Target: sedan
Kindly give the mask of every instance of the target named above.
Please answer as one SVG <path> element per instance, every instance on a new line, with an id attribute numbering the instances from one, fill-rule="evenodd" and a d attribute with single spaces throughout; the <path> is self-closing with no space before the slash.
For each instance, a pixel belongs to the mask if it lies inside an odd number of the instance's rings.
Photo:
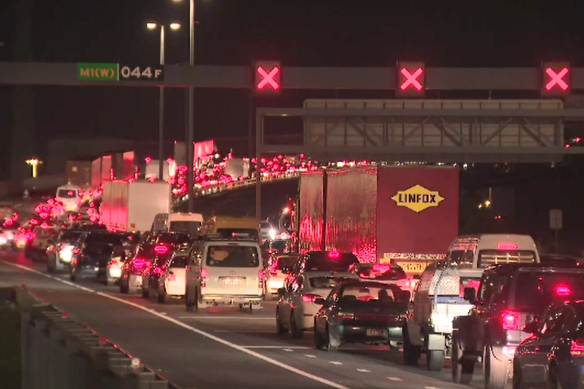
<path id="1" fill-rule="evenodd" d="M 323 306 L 315 317 L 314 345 L 318 349 L 324 349 L 330 351 L 335 351 L 342 345 L 348 343 L 379 344 L 390 344 L 394 342 L 402 342 L 402 325 L 409 306 L 410 292 L 402 290 L 396 285 L 391 285 L 373 282 L 346 281 L 335 286 L 326 299 L 318 298 L 314 302 Z"/>

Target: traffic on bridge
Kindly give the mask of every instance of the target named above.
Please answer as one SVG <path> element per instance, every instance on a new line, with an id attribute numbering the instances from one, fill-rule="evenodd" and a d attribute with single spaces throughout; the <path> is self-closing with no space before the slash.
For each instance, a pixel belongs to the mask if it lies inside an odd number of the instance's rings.
<path id="1" fill-rule="evenodd" d="M 560 19 L 555 11 L 535 5 L 531 13 L 493 5 L 494 14 L 467 6 L 451 12 L 434 6 L 347 3 L 297 5 L 251 1 L 143 0 L 138 10 L 126 0 L 106 0 L 102 6 L 123 12 L 93 12 L 89 18 L 71 0 L 33 4 L 33 0 L 14 0 L 10 11 L 13 36 L 0 30 L 0 93 L 6 128 L 0 187 L 0 389 L 137 388 L 347 389 L 548 388 L 584 388 L 584 219 L 582 173 L 584 166 L 584 62 L 579 4 L 552 29 L 540 21 Z M 425 34 L 412 31 L 409 15 L 417 15 Z M 548 43 L 529 36 L 534 27 L 551 37 Z M 453 13 L 472 23 L 454 27 Z"/>

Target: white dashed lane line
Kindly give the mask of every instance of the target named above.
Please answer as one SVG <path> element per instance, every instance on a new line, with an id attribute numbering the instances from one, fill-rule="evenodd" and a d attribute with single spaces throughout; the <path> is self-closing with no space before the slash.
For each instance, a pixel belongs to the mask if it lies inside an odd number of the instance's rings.
<path id="1" fill-rule="evenodd" d="M 389 380 L 394 381 L 404 381 L 401 378 L 397 377 L 387 377 Z"/>
<path id="2" fill-rule="evenodd" d="M 372 371 L 365 369 L 356 369 L 358 372 L 369 373 Z"/>

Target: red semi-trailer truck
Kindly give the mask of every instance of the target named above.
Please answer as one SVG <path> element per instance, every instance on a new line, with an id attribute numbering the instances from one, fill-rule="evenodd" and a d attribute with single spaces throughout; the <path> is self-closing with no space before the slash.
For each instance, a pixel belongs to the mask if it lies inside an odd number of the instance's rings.
<path id="1" fill-rule="evenodd" d="M 362 262 L 385 263 L 398 263 L 409 274 L 420 274 L 427 264 L 444 258 L 449 245 L 458 236 L 459 184 L 459 170 L 452 167 L 367 167 L 303 175 L 300 184 L 299 238 L 301 251 L 318 250 L 329 250 L 352 251 Z"/>

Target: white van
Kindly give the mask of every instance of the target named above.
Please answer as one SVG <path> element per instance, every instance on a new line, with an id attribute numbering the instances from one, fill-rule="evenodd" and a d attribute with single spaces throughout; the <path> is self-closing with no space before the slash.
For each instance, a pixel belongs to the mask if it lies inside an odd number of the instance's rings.
<path id="1" fill-rule="evenodd" d="M 195 235 L 199 233 L 199 230 L 203 222 L 203 215 L 196 213 L 169 213 L 167 219 L 168 232 L 186 233 L 190 235 Z"/>
<path id="2" fill-rule="evenodd" d="M 196 310 L 200 306 L 205 307 L 219 305 L 227 305 L 245 307 L 252 309 L 259 308 L 264 296 L 266 278 L 260 247 L 255 239 L 221 239 L 207 239 L 194 243 L 187 268 L 186 303 L 187 310 Z"/>
<path id="3" fill-rule="evenodd" d="M 490 265 L 508 263 L 540 263 L 540 259 L 535 242 L 531 236 L 527 235 L 505 234 L 479 234 L 475 235 L 470 235 L 460 236 L 453 241 L 449 247 L 446 260 L 448 266 L 456 266 L 463 271 L 465 276 L 480 278 L 484 268 Z"/>
<path id="4" fill-rule="evenodd" d="M 73 186 L 71 185 L 59 186 L 56 192 L 56 201 L 63 203 L 64 209 L 67 212 L 77 212 L 79 209 L 79 187 Z"/>

